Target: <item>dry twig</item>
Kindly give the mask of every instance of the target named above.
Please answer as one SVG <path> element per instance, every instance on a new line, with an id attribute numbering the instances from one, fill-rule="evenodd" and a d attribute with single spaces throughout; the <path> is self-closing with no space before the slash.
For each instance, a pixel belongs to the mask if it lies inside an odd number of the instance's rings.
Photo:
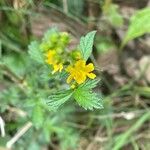
<path id="1" fill-rule="evenodd" d="M 14 136 L 12 139 L 7 142 L 6 146 L 7 148 L 11 148 L 14 143 L 18 140 L 20 140 L 18 139 L 22 136 L 31 128 L 32 124 L 33 123 L 29 122 L 23 126 Z"/>

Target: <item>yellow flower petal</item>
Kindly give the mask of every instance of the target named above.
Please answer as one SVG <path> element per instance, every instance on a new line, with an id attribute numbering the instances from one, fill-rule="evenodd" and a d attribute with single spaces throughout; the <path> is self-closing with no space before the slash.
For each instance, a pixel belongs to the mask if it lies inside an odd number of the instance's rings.
<path id="1" fill-rule="evenodd" d="M 46 54 L 46 61 L 45 62 L 51 65 L 56 63 L 56 60 L 54 59 L 56 54 L 56 51 L 54 50 L 49 50 Z"/>
<path id="2" fill-rule="evenodd" d="M 93 79 L 97 76 L 93 73 L 88 73 L 87 76 L 92 79 Z"/>
<path id="3" fill-rule="evenodd" d="M 85 67 L 86 62 L 84 60 L 80 60 L 75 63 L 75 68 L 78 68 Z"/>
<path id="4" fill-rule="evenodd" d="M 61 72 L 63 68 L 63 66 L 60 62 L 60 64 L 54 64 L 53 67 L 54 69 L 52 73 L 53 74 L 58 71 Z"/>
<path id="5" fill-rule="evenodd" d="M 67 83 L 69 84 L 72 80 L 73 78 L 71 74 L 67 79 Z"/>
<path id="6" fill-rule="evenodd" d="M 82 84 L 86 79 L 86 74 L 83 72 L 78 73 L 80 72 L 78 72 L 75 76 L 74 78 L 78 84 Z"/>
<path id="7" fill-rule="evenodd" d="M 53 74 L 59 70 L 58 65 L 53 65 L 53 70 L 52 74 Z"/>
<path id="8" fill-rule="evenodd" d="M 61 62 L 59 65 L 59 72 L 61 72 L 63 68 L 63 64 Z"/>
<path id="9" fill-rule="evenodd" d="M 71 65 L 67 67 L 66 70 L 67 72 L 71 72 L 73 68 Z"/>
<path id="10" fill-rule="evenodd" d="M 86 72 L 90 72 L 94 70 L 94 65 L 91 63 L 87 65 L 86 68 Z"/>

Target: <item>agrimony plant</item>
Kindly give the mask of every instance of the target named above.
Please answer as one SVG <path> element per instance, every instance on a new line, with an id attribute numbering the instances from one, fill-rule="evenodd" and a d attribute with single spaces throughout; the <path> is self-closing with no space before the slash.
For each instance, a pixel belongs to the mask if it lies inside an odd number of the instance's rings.
<path id="1" fill-rule="evenodd" d="M 49 74 L 49 79 L 54 78 L 52 79 L 59 80 L 57 79 L 64 81 L 65 78 L 66 83 L 60 83 L 56 91 L 50 93 L 50 94 L 46 101 L 48 105 L 51 110 L 57 109 L 66 102 L 71 99 L 73 99 L 81 106 L 86 109 L 91 110 L 95 108 L 102 108 L 101 96 L 93 92 L 92 90 L 97 84 L 99 80 L 97 79 L 95 74 L 93 73 L 94 69 L 94 63 L 86 63 L 92 53 L 92 49 L 95 35 L 96 31 L 89 32 L 86 36 L 81 37 L 80 41 L 80 45 L 73 49 L 69 49 L 68 46 L 71 39 L 68 33 L 64 32 L 60 32 L 55 28 L 54 28 L 47 31 L 44 36 L 41 42 L 33 41 L 29 46 L 29 54 L 33 60 L 35 60 L 39 65 L 46 66 L 48 70 Z M 61 89 L 62 86 L 66 88 Z"/>

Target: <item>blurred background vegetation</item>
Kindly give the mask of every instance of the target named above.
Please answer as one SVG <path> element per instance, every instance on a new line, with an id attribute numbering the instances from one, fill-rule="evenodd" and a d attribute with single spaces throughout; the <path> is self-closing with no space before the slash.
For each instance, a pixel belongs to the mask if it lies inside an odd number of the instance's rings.
<path id="1" fill-rule="evenodd" d="M 1 133 L 0 140 L 0 150 L 14 149 L 15 150 L 104 150 L 150 150 L 150 85 L 150 38 L 148 33 L 150 32 L 150 0 L 0 0 L 0 123 L 2 127 L 2 119 L 5 123 L 5 136 Z M 29 43 L 33 40 L 39 40 L 46 30 L 53 27 L 57 27 L 60 31 L 64 31 L 70 33 L 73 39 L 70 44 L 70 47 L 77 45 L 81 36 L 92 30 L 97 30 L 93 53 L 93 57 L 88 61 L 93 61 L 98 69 L 97 74 L 101 79 L 101 82 L 95 90 L 103 95 L 103 101 L 104 109 L 101 110 L 87 111 L 70 102 L 62 107 L 56 112 L 51 112 L 43 100 L 48 93 L 53 90 L 58 88 L 59 83 L 57 83 L 51 78 L 47 84 L 48 77 L 45 74 L 45 68 L 38 65 L 31 60 L 27 52 Z"/>

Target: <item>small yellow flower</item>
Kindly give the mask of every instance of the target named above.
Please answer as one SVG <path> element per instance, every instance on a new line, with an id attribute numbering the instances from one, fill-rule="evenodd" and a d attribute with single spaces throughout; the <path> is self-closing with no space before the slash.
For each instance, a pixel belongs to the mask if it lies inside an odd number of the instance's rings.
<path id="1" fill-rule="evenodd" d="M 46 55 L 47 59 L 46 58 L 46 63 L 49 63 L 47 64 L 52 65 L 54 70 L 53 70 L 52 74 L 53 74 L 58 71 L 61 72 L 63 68 L 63 64 L 62 63 L 58 63 L 59 61 L 57 58 L 57 54 L 55 50 L 49 50 Z"/>
<path id="2" fill-rule="evenodd" d="M 52 73 L 53 74 L 58 71 L 61 72 L 63 68 L 63 64 L 61 63 L 57 64 L 54 64 L 53 67 L 54 69 Z"/>
<path id="3" fill-rule="evenodd" d="M 55 64 L 56 62 L 57 64 L 56 58 L 55 60 L 56 55 L 56 51 L 54 50 L 49 50 L 46 54 L 46 59 L 47 57 L 46 62 L 47 63 L 51 65 Z"/>
<path id="4" fill-rule="evenodd" d="M 67 67 L 66 71 L 70 73 L 69 77 L 67 79 L 67 83 L 69 83 L 73 80 L 75 80 L 78 84 L 82 84 L 86 79 L 88 77 L 92 79 L 93 79 L 97 76 L 93 73 L 92 72 L 94 69 L 94 65 L 91 63 L 87 65 L 86 66 L 86 62 L 83 60 L 79 60 L 74 64 L 76 65 L 72 66 L 71 65 Z"/>

